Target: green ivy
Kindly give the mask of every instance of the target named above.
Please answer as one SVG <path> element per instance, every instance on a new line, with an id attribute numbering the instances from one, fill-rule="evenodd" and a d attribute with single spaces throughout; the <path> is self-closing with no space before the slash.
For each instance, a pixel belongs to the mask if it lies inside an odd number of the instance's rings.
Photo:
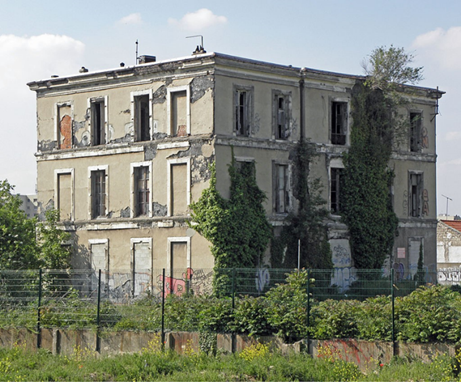
<path id="1" fill-rule="evenodd" d="M 392 143 L 394 136 L 394 116 L 397 105 L 379 89 L 373 89 L 366 84 L 359 82 L 354 87 L 352 93 L 352 116 L 353 124 L 351 132 L 351 145 L 349 150 L 343 157 L 344 169 L 341 192 L 342 217 L 349 229 L 351 252 L 355 267 L 359 269 L 370 269 L 381 268 L 386 258 L 391 253 L 398 226 L 398 219 L 393 210 L 391 196 L 389 191 L 394 175 L 392 170 L 388 166 L 392 150 Z"/>
<path id="2" fill-rule="evenodd" d="M 319 178 L 311 179 L 310 174 L 310 167 L 317 155 L 315 146 L 307 140 L 301 139 L 297 144 L 293 153 L 293 195 L 298 201 L 297 211 L 289 214 L 286 219 L 280 237 L 273 239 L 271 247 L 271 265 L 276 268 L 295 268 L 298 264 L 298 239 L 300 243 L 300 251 L 301 267 L 320 269 L 332 269 L 331 251 L 328 241 L 325 219 L 329 214 L 325 206 L 326 202 L 320 195 L 322 186 Z"/>
<path id="3" fill-rule="evenodd" d="M 272 235 L 272 228 L 266 218 L 265 211 L 263 205 L 266 196 L 256 183 L 256 172 L 254 162 L 246 162 L 240 166 L 237 165 L 232 153 L 232 161 L 229 167 L 229 172 L 231 183 L 229 200 L 224 199 L 216 189 L 216 173 L 215 164 L 211 166 L 211 176 L 209 188 L 205 189 L 197 202 L 191 204 L 192 216 L 190 226 L 208 240 L 211 244 L 211 252 L 215 259 L 215 266 L 214 289 L 218 295 L 225 294 L 227 290 L 231 288 L 231 277 L 228 272 L 222 272 L 221 269 L 244 268 L 252 268 L 261 263 L 263 254 Z"/>

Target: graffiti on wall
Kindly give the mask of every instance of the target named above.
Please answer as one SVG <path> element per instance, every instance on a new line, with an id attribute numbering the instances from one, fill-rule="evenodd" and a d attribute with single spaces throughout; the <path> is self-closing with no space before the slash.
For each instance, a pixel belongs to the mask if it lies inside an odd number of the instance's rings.
<path id="1" fill-rule="evenodd" d="M 163 292 L 165 296 L 172 294 L 180 296 L 185 293 L 191 292 L 196 295 L 212 294 L 212 278 L 213 272 L 206 273 L 202 270 L 195 271 L 191 268 L 187 268 L 181 275 L 181 277 L 165 276 L 165 280 L 163 282 L 163 275 L 157 275 L 157 286 L 160 291 L 159 296 L 162 294 L 162 288 L 164 284 Z"/>
<path id="2" fill-rule="evenodd" d="M 429 141 L 428 132 L 427 128 L 423 127 L 421 131 L 421 147 L 424 148 L 429 148 Z"/>
<path id="3" fill-rule="evenodd" d="M 422 215 L 426 215 L 426 217 L 429 213 L 429 197 L 427 189 L 424 189 L 422 193 L 423 205 L 422 211 Z"/>

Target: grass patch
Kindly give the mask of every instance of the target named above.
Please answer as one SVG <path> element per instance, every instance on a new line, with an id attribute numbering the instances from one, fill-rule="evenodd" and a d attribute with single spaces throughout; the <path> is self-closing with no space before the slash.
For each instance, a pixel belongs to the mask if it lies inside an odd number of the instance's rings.
<path id="1" fill-rule="evenodd" d="M 425 364 L 419 361 L 411 361 L 399 358 L 386 365 L 378 362 L 371 363 L 365 372 L 361 372 L 355 364 L 343 361 L 333 356 L 314 359 L 306 354 L 292 354 L 286 357 L 277 352 L 271 352 L 267 346 L 259 344 L 253 346 L 238 354 L 219 354 L 212 356 L 194 351 L 187 345 L 183 355 L 168 351 L 162 352 L 159 340 L 155 339 L 139 353 L 112 356 L 102 358 L 96 353 L 87 349 L 75 348 L 71 356 L 54 356 L 46 351 L 29 352 L 19 345 L 11 349 L 0 349 L 0 381 L 148 381 L 307 381 L 452 381 L 457 379 L 457 359 L 443 355 L 435 357 L 431 363 Z"/>

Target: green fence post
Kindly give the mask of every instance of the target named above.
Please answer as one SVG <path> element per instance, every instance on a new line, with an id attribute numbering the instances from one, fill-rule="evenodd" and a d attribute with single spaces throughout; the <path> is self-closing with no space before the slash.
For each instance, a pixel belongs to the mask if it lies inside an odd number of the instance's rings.
<path id="1" fill-rule="evenodd" d="M 235 307 L 235 268 L 232 268 L 232 312 L 234 311 Z M 234 331 L 232 331 L 231 336 L 231 349 L 232 353 L 235 353 L 236 347 L 236 335 Z"/>
<path id="2" fill-rule="evenodd" d="M 394 270 L 392 267 L 391 272 L 391 301 L 392 321 L 392 340 L 393 352 L 393 356 L 396 356 L 396 352 L 395 331 L 395 307 L 394 300 L 395 302 L 394 287 Z"/>
<path id="3" fill-rule="evenodd" d="M 161 315 L 162 313 L 161 320 L 161 341 L 162 351 L 164 351 L 165 347 L 165 321 L 164 317 L 165 307 L 165 268 L 163 268 L 162 275 L 162 300 Z"/>
<path id="4" fill-rule="evenodd" d="M 42 269 L 39 269 L 39 275 L 38 296 L 37 317 L 37 348 L 38 350 L 41 346 L 41 309 L 42 289 Z"/>
<path id="5" fill-rule="evenodd" d="M 306 313 L 307 317 L 306 316 L 307 334 L 307 341 L 308 353 L 309 351 L 310 335 L 309 331 L 310 325 L 310 280 L 310 271 L 308 268 L 307 273 L 307 285 L 306 289 L 307 295 L 307 309 Z"/>
<path id="6" fill-rule="evenodd" d="M 235 268 L 233 268 L 232 271 L 232 304 L 232 311 L 234 310 L 235 306 Z"/>
<path id="7" fill-rule="evenodd" d="M 101 269 L 99 269 L 98 274 L 98 281 L 97 302 L 97 313 L 96 322 L 97 326 L 96 330 L 96 351 L 100 353 L 100 312 L 101 292 L 101 279 L 102 273 Z"/>

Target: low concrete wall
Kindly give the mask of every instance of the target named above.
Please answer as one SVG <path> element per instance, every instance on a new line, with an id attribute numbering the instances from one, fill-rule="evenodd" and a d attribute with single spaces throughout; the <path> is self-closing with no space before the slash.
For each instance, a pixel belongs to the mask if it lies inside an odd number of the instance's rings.
<path id="1" fill-rule="evenodd" d="M 305 341 L 300 341 L 293 344 L 284 344 L 279 337 L 269 336 L 256 338 L 243 335 L 223 334 L 217 334 L 217 348 L 225 352 L 240 352 L 245 348 L 259 342 L 267 344 L 273 349 L 279 349 L 283 353 L 307 351 L 315 358 L 330 357 L 356 363 L 362 370 L 378 363 L 389 363 L 394 354 L 392 342 L 371 342 L 353 339 L 311 340 L 307 348 Z M 160 347 L 160 333 L 124 331 L 120 332 L 102 332 L 98 338 L 96 331 L 86 330 L 56 329 L 41 329 L 40 347 L 48 350 L 54 354 L 71 355 L 77 349 L 94 351 L 98 349 L 101 356 L 125 353 L 134 353 L 150 346 Z M 396 347 L 396 355 L 417 359 L 428 362 L 437 354 L 447 354 L 454 357 L 457 348 L 453 345 L 439 343 L 425 344 L 398 343 Z M 27 329 L 0 329 L 0 347 L 10 348 L 16 345 L 21 345 L 30 350 L 37 350 L 37 334 Z M 198 352 L 200 348 L 200 334 L 196 332 L 170 332 L 165 334 L 165 349 L 170 349 L 182 354 L 189 349 Z"/>

